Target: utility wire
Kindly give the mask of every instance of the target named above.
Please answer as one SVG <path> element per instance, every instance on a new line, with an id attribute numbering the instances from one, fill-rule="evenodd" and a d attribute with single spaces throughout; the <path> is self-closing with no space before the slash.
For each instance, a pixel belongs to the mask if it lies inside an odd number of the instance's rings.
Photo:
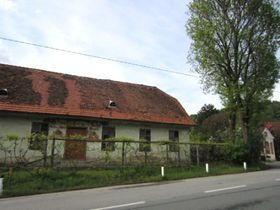
<path id="1" fill-rule="evenodd" d="M 28 45 L 34 46 L 42 48 L 54 50 L 68 53 L 80 55 L 105 60 L 119 63 L 131 65 L 139 67 L 151 69 L 159 71 L 171 73 L 176 74 L 193 77 L 198 77 L 198 75 L 196 75 L 180 72 L 152 66 L 141 64 L 131 62 L 117 59 L 106 57 L 99 56 L 85 53 L 74 51 L 64 49 L 60 48 L 52 47 L 44 45 L 28 42 L 18 40 L 2 37 L 0 37 L 1 40 L 23 44 Z"/>
<path id="2" fill-rule="evenodd" d="M 176 74 L 193 77 L 198 77 L 200 76 L 196 75 L 175 71 L 170 70 L 152 66 L 141 64 L 131 62 L 117 59 L 106 57 L 99 56 L 86 53 L 79 52 L 70 50 L 48 46 L 34 43 L 17 40 L 4 37 L 1 37 L 0 35 L 0 39 L 3 40 L 11 42 L 17 43 L 34 46 L 47 49 L 64 52 L 74 54 L 100 59 L 109 61 L 114 62 L 131 65 L 139 67 L 151 69 L 159 71 L 171 73 Z M 274 90 L 274 92 L 280 93 L 280 91 L 278 91 Z"/>

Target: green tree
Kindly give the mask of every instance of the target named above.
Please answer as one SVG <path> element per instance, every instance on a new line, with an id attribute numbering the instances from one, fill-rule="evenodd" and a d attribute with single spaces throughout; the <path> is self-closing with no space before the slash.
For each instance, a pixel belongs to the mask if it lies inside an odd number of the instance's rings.
<path id="1" fill-rule="evenodd" d="M 218 142 L 223 142 L 229 139 L 229 115 L 228 113 L 224 111 L 219 111 L 221 112 L 212 115 L 207 118 L 203 121 L 201 126 L 202 128 L 202 132 L 203 132 L 209 136 L 213 141 Z"/>
<path id="2" fill-rule="evenodd" d="M 205 105 L 201 108 L 196 117 L 196 121 L 199 125 L 200 124 L 206 119 L 211 116 L 211 115 L 216 114 L 219 112 L 214 106 L 215 105 L 209 104 L 203 104 Z"/>
<path id="3" fill-rule="evenodd" d="M 196 124 L 196 126 L 192 128 L 191 133 L 191 140 L 194 141 L 198 141 L 196 140 L 203 141 L 208 141 L 211 136 L 212 135 L 208 133 L 207 126 L 204 126 L 203 124 L 205 120 L 214 115 L 220 112 L 211 104 L 204 104 L 201 108 L 196 115 L 193 115 L 191 116 L 194 121 Z"/>
<path id="4" fill-rule="evenodd" d="M 193 38 L 192 49 L 192 58 L 195 64 L 196 70 L 201 76 L 202 81 L 206 89 L 218 93 L 224 105 L 230 113 L 231 129 L 232 139 L 234 136 L 237 118 L 242 131 L 242 135 L 244 142 L 248 143 L 249 133 L 249 123 L 256 109 L 256 104 L 266 99 L 271 95 L 275 84 L 279 78 L 279 62 L 276 57 L 276 53 L 280 42 L 280 23 L 279 4 L 272 0 L 193 0 L 189 6 L 190 16 L 186 26 L 188 34 Z"/>

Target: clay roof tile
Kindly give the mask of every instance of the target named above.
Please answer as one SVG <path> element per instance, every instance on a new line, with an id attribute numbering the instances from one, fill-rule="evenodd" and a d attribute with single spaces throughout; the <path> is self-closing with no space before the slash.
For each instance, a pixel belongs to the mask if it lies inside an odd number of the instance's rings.
<path id="1" fill-rule="evenodd" d="M 112 119 L 142 121 L 160 123 L 166 123 L 184 125 L 193 125 L 193 122 L 179 102 L 174 98 L 157 88 L 149 86 L 109 80 L 96 79 L 52 72 L 4 64 L 0 64 L 0 89 L 4 88 L 8 89 L 8 95 L 4 97 L 0 97 L 0 110 L 7 111 L 53 114 L 60 115 L 79 116 Z M 109 107 L 109 101 L 115 101 L 116 107 Z"/>

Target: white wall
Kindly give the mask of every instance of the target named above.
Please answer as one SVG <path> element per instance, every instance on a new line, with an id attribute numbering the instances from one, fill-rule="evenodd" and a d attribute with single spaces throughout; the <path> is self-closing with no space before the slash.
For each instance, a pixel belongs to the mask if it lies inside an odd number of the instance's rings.
<path id="1" fill-rule="evenodd" d="M 263 135 L 265 139 L 264 152 L 265 155 L 267 159 L 272 160 L 270 161 L 275 161 L 276 159 L 274 143 L 274 138 L 270 131 L 266 128 L 265 128 L 263 132 Z M 269 147 L 269 151 L 266 151 L 266 145 L 267 143 Z"/>
<path id="2" fill-rule="evenodd" d="M 107 125 L 116 127 L 116 137 L 126 137 L 135 140 L 139 140 L 139 130 L 142 128 L 151 129 L 151 141 L 169 141 L 169 130 L 179 130 L 179 142 L 189 142 L 189 134 L 187 128 L 184 128 L 176 126 L 172 126 L 161 124 L 150 124 L 134 123 L 119 121 L 112 121 Z M 21 137 L 28 137 L 31 133 L 31 128 L 32 122 L 43 122 L 43 117 L 37 117 L 31 116 L 27 117 L 21 116 L 0 116 L 0 137 L 4 137 L 12 134 Z M 83 121 L 56 120 L 50 123 L 49 124 L 49 135 L 53 135 L 60 132 L 62 136 L 65 136 L 68 127 L 84 127 L 88 128 L 88 138 L 95 139 L 101 139 L 102 135 L 102 124 L 97 122 Z M 101 151 L 101 143 L 87 143 L 87 153 L 86 155 L 87 159 L 97 158 L 98 159 L 103 160 L 108 157 L 108 154 L 116 160 L 121 158 L 121 149 L 111 152 Z M 156 154 L 160 157 L 165 157 L 166 153 L 166 145 L 160 146 L 152 144 L 151 151 L 149 154 Z M 56 153 L 63 159 L 64 151 L 64 141 L 56 141 Z M 181 159 L 189 159 L 189 147 L 180 148 L 180 155 Z M 27 156 L 29 158 L 35 158 L 42 157 L 42 152 L 34 150 L 29 150 Z M 24 150 L 28 149 L 28 141 L 19 143 L 22 144 L 17 148 Z M 169 158 L 177 159 L 178 153 L 169 152 Z M 48 141 L 48 155 L 52 154 L 51 153 L 52 140 Z M 7 154 L 0 150 L 0 158 L 3 159 Z M 0 139 L 1 143 L 7 147 L 11 147 L 8 142 L 4 142 Z M 140 146 L 137 144 L 132 144 L 135 150 Z M 121 148 L 121 142 L 115 146 Z M 138 155 L 144 155 L 144 152 L 139 152 Z M 135 158 L 135 154 L 131 154 L 131 158 Z"/>
<path id="3" fill-rule="evenodd" d="M 42 153 L 39 151 L 33 150 L 29 150 L 28 148 L 29 144 L 26 137 L 30 136 L 31 132 L 31 126 L 32 120 L 35 121 L 41 120 L 37 118 L 21 117 L 9 116 L 0 116 L 0 143 L 2 147 L 2 149 L 0 149 L 0 159 L 9 159 L 9 161 L 13 160 L 14 156 L 16 156 L 22 158 L 26 158 L 30 160 L 37 159 L 41 157 L 42 157 Z M 19 137 L 16 143 L 13 141 L 9 141 L 6 136 L 11 136 L 11 135 Z M 28 151 L 26 154 L 24 152 Z M 15 150 L 13 149 L 16 148 Z"/>

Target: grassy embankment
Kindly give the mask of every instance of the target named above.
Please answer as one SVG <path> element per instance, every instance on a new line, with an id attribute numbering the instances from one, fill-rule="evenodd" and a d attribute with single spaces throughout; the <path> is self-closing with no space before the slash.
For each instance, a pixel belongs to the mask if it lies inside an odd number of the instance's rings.
<path id="1" fill-rule="evenodd" d="M 165 176 L 161 178 L 160 167 L 151 167 L 147 166 L 112 169 L 59 169 L 41 168 L 29 170 L 20 169 L 13 171 L 12 175 L 8 175 L 8 171 L 0 171 L 0 175 L 4 176 L 4 192 L 2 197 L 18 196 L 62 191 L 82 189 L 125 184 L 149 182 L 153 182 L 200 177 L 244 172 L 242 166 L 227 165 L 223 164 L 216 165 L 210 165 L 210 172 L 207 174 L 204 166 L 175 167 L 171 168 L 165 168 Z M 264 169 L 264 165 L 260 164 L 255 166 L 249 166 L 247 172 L 260 170 Z"/>

